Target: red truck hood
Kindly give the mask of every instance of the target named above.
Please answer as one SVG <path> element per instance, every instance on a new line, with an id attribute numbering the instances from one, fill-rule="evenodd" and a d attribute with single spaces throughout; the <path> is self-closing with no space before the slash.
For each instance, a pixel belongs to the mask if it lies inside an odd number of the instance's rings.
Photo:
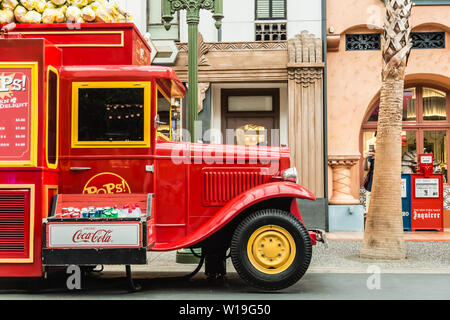
<path id="1" fill-rule="evenodd" d="M 239 160 L 279 161 L 282 159 L 289 160 L 290 156 L 289 148 L 285 147 L 246 146 L 236 145 L 201 144 L 197 143 L 179 142 L 168 142 L 158 141 L 156 144 L 156 156 L 162 158 L 183 159 L 187 157 L 194 160 L 202 159 L 207 162 L 216 159 L 226 159 L 226 161 Z"/>

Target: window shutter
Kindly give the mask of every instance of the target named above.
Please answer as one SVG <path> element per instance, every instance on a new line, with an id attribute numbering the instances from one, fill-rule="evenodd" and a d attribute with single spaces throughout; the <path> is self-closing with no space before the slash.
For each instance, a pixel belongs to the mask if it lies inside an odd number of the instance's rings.
<path id="1" fill-rule="evenodd" d="M 285 13 L 285 0 L 272 0 L 272 18 L 278 19 L 287 17 L 286 16 Z"/>
<path id="2" fill-rule="evenodd" d="M 256 11 L 257 17 L 255 18 L 260 19 L 265 19 L 270 18 L 270 0 L 258 0 L 256 1 L 257 13 Z"/>
<path id="3" fill-rule="evenodd" d="M 282 19 L 286 18 L 285 0 L 256 0 L 256 19 Z"/>

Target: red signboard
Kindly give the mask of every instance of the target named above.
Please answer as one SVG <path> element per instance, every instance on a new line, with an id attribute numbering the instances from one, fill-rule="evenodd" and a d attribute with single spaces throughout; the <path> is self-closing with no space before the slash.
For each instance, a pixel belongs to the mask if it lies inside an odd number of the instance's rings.
<path id="1" fill-rule="evenodd" d="M 0 63 L 0 165 L 7 166 L 31 166 L 35 165 L 35 125 L 36 121 L 35 116 L 36 100 L 34 87 L 36 84 L 35 76 L 36 69 L 35 65 L 4 64 Z"/>
<path id="2" fill-rule="evenodd" d="M 412 189 L 411 196 L 411 230 L 438 230 L 443 231 L 443 178 L 442 174 L 427 174 L 429 175 L 419 174 L 411 174 L 411 185 Z"/>

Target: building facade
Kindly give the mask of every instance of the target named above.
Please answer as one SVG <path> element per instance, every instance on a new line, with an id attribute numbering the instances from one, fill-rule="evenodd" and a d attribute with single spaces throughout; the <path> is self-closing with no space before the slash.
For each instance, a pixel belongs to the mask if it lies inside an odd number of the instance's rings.
<path id="1" fill-rule="evenodd" d="M 365 158 L 371 145 L 375 145 L 376 140 L 374 136 L 377 126 L 379 98 L 380 99 L 382 61 L 381 56 L 383 24 L 385 5 L 381 0 L 327 0 L 327 53 L 328 157 L 330 217 L 330 228 L 337 230 L 363 230 L 364 197 L 359 195 L 364 192 L 362 186 L 367 170 Z M 406 71 L 403 112 L 402 173 L 410 173 L 415 170 L 416 153 L 433 152 L 435 161 L 435 170 L 444 174 L 445 185 L 448 186 L 448 162 L 450 131 L 450 51 L 448 47 L 450 26 L 448 18 L 450 11 L 450 1 L 415 1 L 412 11 L 411 19 L 413 48 L 410 55 Z"/>

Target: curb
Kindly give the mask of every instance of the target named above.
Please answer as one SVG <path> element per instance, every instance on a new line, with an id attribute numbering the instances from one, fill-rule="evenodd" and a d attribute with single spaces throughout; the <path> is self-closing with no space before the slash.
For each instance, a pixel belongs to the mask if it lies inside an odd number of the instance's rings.
<path id="1" fill-rule="evenodd" d="M 450 268 L 434 269 L 417 269 L 413 270 L 405 268 L 398 268 L 394 269 L 390 268 L 380 268 L 380 273 L 383 274 L 450 274 Z M 366 268 L 344 268 L 346 269 L 338 268 L 329 268 L 313 267 L 308 269 L 307 273 L 355 273 L 362 274 L 360 273 L 374 274 L 373 270 L 368 271 L 369 266 Z"/>

